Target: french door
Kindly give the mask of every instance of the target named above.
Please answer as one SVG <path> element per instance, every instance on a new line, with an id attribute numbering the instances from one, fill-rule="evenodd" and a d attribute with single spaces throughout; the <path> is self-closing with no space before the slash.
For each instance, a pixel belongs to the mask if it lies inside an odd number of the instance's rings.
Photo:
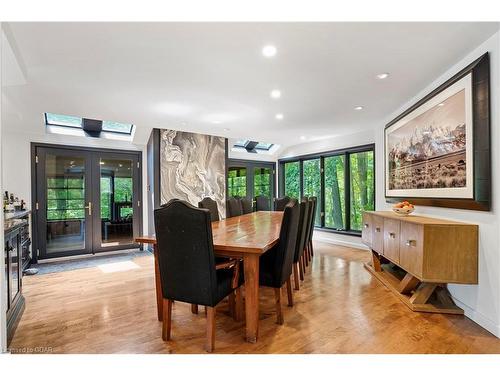
<path id="1" fill-rule="evenodd" d="M 228 193 L 228 197 L 235 196 L 248 198 L 253 200 L 257 196 L 262 195 L 268 197 L 270 205 L 269 206 L 272 210 L 275 196 L 275 163 L 248 161 L 244 160 L 228 159 L 228 179 L 227 183 Z"/>
<path id="2" fill-rule="evenodd" d="M 138 247 L 133 238 L 140 234 L 141 226 L 141 217 L 140 198 L 141 194 L 140 171 L 140 153 L 76 148 L 44 146 L 34 146 L 34 233 L 34 246 L 36 259 L 43 259 L 75 255 L 94 254 L 98 252 L 125 249 Z"/>

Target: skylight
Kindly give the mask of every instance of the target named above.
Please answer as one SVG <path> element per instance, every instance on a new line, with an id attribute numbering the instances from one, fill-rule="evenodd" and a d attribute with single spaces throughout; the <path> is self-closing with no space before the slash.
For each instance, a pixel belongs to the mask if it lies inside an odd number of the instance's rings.
<path id="1" fill-rule="evenodd" d="M 57 114 L 49 113 L 45 113 L 46 125 L 66 126 L 67 127 L 81 128 L 82 126 L 82 119 L 79 117 Z"/>
<path id="2" fill-rule="evenodd" d="M 266 143 L 260 142 L 254 147 L 257 149 L 265 150 L 267 151 L 274 145 L 271 143 Z"/>
<path id="3" fill-rule="evenodd" d="M 249 148 L 251 149 L 248 151 L 250 151 L 254 149 L 260 150 L 269 151 L 274 144 L 270 143 L 261 142 L 257 142 L 246 140 L 239 140 L 234 143 L 234 147 Z M 249 145 L 252 145 L 252 147 L 249 147 Z"/>
<path id="4" fill-rule="evenodd" d="M 248 141 L 249 140 L 239 140 L 235 142 L 234 146 L 239 147 L 245 147 L 247 145 Z"/>
<path id="5" fill-rule="evenodd" d="M 116 132 L 116 133 L 131 134 L 132 129 L 133 125 L 131 124 L 127 124 L 109 121 L 103 121 L 102 128 L 103 131 Z"/>
<path id="6" fill-rule="evenodd" d="M 45 119 L 46 125 L 59 126 L 71 128 L 77 128 L 87 130 L 84 125 L 86 121 L 101 122 L 97 120 L 84 120 L 83 118 L 74 116 L 58 114 L 50 113 L 45 113 Z M 102 121 L 102 130 L 99 129 L 98 132 L 103 131 L 101 132 L 116 133 L 130 135 L 132 134 L 133 125 L 131 124 L 121 123 L 112 121 L 108 121 L 104 120 L 106 121 Z"/>

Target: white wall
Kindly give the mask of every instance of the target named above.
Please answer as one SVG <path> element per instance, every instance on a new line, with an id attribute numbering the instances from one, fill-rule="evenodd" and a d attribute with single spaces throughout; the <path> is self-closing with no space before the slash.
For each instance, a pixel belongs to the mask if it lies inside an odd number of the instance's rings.
<path id="1" fill-rule="evenodd" d="M 417 207 L 416 212 L 420 214 L 452 219 L 479 224 L 479 285 L 449 285 L 450 292 L 457 304 L 465 310 L 466 315 L 491 332 L 500 337 L 500 224 L 499 216 L 500 208 L 500 173 L 499 169 L 500 161 L 500 109 L 499 105 L 500 95 L 500 33 L 496 33 L 440 77 L 393 113 L 389 115 L 384 123 L 377 126 L 376 144 L 381 146 L 376 148 L 376 160 L 384 160 L 383 146 L 384 138 L 384 125 L 414 103 L 486 52 L 490 52 L 490 83 L 492 169 L 492 212 L 485 212 L 428 207 Z M 376 175 L 377 205 L 378 209 L 391 208 L 384 200 L 384 163 L 376 163 Z"/>
<path id="2" fill-rule="evenodd" d="M 375 142 L 376 168 L 376 209 L 381 210 L 390 209 L 391 205 L 385 202 L 384 183 L 384 128 L 387 123 L 431 91 L 486 52 L 490 52 L 490 86 L 491 97 L 492 181 L 493 203 L 491 212 L 472 211 L 420 206 L 416 208 L 416 213 L 426 215 L 457 220 L 479 224 L 479 285 L 449 285 L 449 289 L 456 303 L 465 310 L 467 316 L 491 332 L 500 337 L 500 203 L 498 197 L 500 193 L 500 108 L 499 104 L 500 96 L 500 33 L 497 33 L 478 47 L 468 55 L 451 67 L 441 76 L 392 113 L 381 123 L 375 123 L 371 131 L 294 146 L 280 153 L 279 158 L 289 157 Z M 356 247 L 361 247 L 359 238 L 343 235 L 335 235 L 315 230 L 315 238 L 334 243 L 346 244 Z"/>

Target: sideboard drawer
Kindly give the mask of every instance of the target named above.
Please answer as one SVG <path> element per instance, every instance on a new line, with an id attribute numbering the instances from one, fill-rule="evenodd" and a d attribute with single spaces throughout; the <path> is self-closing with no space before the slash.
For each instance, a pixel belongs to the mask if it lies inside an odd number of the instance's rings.
<path id="1" fill-rule="evenodd" d="M 424 226 L 422 225 L 405 222 L 401 222 L 400 249 L 399 263 L 401 267 L 412 274 L 417 277 L 422 277 L 423 265 Z"/>
<path id="2" fill-rule="evenodd" d="M 385 218 L 383 226 L 384 238 L 384 257 L 396 263 L 399 263 L 399 258 L 400 252 L 399 248 L 400 246 L 400 220 L 390 219 Z"/>
<path id="3" fill-rule="evenodd" d="M 372 236 L 373 230 L 372 219 L 372 215 L 366 212 L 363 212 L 362 217 L 362 241 L 366 244 L 370 246 L 372 245 Z"/>
<path id="4" fill-rule="evenodd" d="M 384 238 L 383 234 L 384 228 L 384 219 L 379 216 L 372 215 L 372 249 L 378 253 L 383 255 L 384 249 Z"/>

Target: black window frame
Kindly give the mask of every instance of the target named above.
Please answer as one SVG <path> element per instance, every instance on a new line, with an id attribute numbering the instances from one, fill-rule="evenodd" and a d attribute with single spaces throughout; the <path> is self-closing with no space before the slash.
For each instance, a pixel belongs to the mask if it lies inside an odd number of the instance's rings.
<path id="1" fill-rule="evenodd" d="M 363 145 L 345 148 L 316 153 L 307 154 L 278 160 L 278 186 L 279 196 L 283 196 L 285 184 L 284 177 L 284 168 L 286 163 L 295 162 L 299 162 L 300 194 L 301 198 L 304 192 L 303 181 L 303 162 L 307 160 L 320 159 L 321 173 L 321 208 L 321 226 L 315 226 L 315 229 L 322 231 L 361 237 L 361 230 L 351 230 L 351 178 L 350 155 L 362 152 L 373 151 L 373 193 L 374 211 L 376 208 L 376 153 L 375 143 L 371 143 Z M 325 176 L 324 169 L 325 161 L 324 159 L 333 156 L 344 156 L 345 169 L 344 178 L 344 187 L 345 213 L 346 229 L 342 230 L 325 227 Z"/>

